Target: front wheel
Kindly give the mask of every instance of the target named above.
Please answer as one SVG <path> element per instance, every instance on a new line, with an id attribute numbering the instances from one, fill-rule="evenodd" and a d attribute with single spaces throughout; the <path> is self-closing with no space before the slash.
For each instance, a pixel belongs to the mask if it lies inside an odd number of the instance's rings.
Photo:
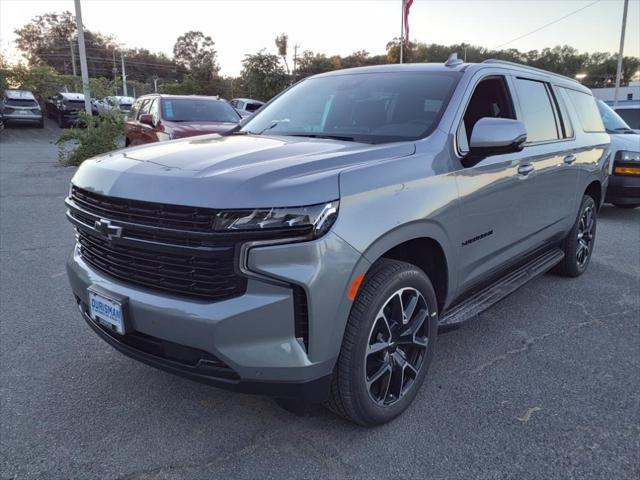
<path id="1" fill-rule="evenodd" d="M 595 243 L 595 239 L 597 223 L 597 210 L 595 202 L 592 197 L 585 195 L 582 201 L 578 216 L 574 225 L 569 233 L 563 242 L 563 248 L 565 255 L 564 259 L 556 268 L 556 272 L 564 276 L 573 277 L 579 276 L 585 272 L 590 261 Z"/>
<path id="2" fill-rule="evenodd" d="M 422 270 L 408 263 L 383 258 L 372 267 L 353 305 L 346 327 L 341 350 L 334 373 L 329 400 L 326 405 L 329 409 L 354 422 L 366 426 L 383 424 L 395 418 L 408 408 L 423 383 L 433 356 L 437 331 L 437 301 L 431 282 Z"/>

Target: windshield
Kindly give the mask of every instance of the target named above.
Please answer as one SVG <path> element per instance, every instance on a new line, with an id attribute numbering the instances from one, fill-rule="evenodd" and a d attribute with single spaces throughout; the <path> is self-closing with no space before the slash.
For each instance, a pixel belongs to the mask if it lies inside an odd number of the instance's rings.
<path id="1" fill-rule="evenodd" d="M 210 99 L 194 98 L 177 98 L 165 99 L 162 100 L 162 117 L 166 120 L 176 122 L 188 122 L 201 121 L 231 123 L 238 123 L 240 118 L 233 108 L 225 102 Z"/>
<path id="2" fill-rule="evenodd" d="M 600 100 L 597 102 L 599 111 L 606 129 L 609 132 L 622 132 L 620 131 L 630 130 L 630 128 L 620 116 L 604 102 Z"/>
<path id="3" fill-rule="evenodd" d="M 624 109 L 619 109 L 615 111 L 631 128 L 636 129 L 640 129 L 640 108 L 626 108 Z"/>
<path id="4" fill-rule="evenodd" d="M 371 143 L 379 143 L 418 139 L 430 134 L 435 128 L 461 75 L 457 72 L 395 72 L 384 73 L 347 74 L 313 78 L 302 81 L 262 108 L 244 125 L 241 131 L 254 134 L 287 135 L 333 138 Z"/>

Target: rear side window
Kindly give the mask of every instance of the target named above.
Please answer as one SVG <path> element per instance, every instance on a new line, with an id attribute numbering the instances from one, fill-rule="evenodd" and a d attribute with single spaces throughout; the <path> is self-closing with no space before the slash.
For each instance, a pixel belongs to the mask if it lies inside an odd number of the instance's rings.
<path id="1" fill-rule="evenodd" d="M 578 119 L 584 132 L 592 133 L 593 132 L 604 132 L 605 130 L 600 114 L 593 96 L 589 94 L 570 89 L 564 89 L 578 115 Z"/>
<path id="2" fill-rule="evenodd" d="M 570 117 L 567 109 L 566 102 L 566 96 L 563 96 L 556 86 L 554 93 L 554 95 L 556 102 L 561 114 L 561 124 L 564 138 L 574 138 L 574 132 Z"/>
<path id="3" fill-rule="evenodd" d="M 527 79 L 515 78 L 515 86 L 520 103 L 522 119 L 527 131 L 527 143 L 532 143 L 557 140 L 559 138 L 555 112 L 547 85 L 543 82 Z"/>

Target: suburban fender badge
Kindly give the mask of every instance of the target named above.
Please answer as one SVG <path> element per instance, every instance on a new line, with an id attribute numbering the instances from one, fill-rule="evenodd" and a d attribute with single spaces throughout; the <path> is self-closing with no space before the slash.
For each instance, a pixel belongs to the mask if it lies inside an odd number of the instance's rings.
<path id="1" fill-rule="evenodd" d="M 462 246 L 466 246 L 489 236 L 493 234 L 493 230 L 491 230 L 486 232 L 469 239 L 462 242 Z"/>

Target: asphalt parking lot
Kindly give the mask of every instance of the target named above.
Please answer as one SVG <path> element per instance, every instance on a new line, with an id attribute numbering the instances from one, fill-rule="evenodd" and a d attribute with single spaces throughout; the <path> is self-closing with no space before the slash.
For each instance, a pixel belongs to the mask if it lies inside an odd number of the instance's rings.
<path id="1" fill-rule="evenodd" d="M 547 273 L 461 328 L 441 335 L 428 381 L 408 412 L 390 425 L 368 430 L 350 424 L 317 407 L 306 417 L 293 416 L 266 398 L 235 394 L 190 382 L 130 360 L 103 343 L 79 317 L 67 284 L 64 264 L 73 244 L 73 230 L 65 219 L 63 200 L 74 169 L 59 166 L 54 142 L 59 129 L 48 120 L 45 129 L 8 128 L 0 134 L 0 223 L 1 475 L 3 479 L 111 478 L 140 479 L 258 478 L 339 478 L 548 479 L 553 478 L 636 479 L 640 477 L 640 210 L 620 210 L 607 206 L 602 208 L 594 257 L 587 274 L 571 281 Z"/>

